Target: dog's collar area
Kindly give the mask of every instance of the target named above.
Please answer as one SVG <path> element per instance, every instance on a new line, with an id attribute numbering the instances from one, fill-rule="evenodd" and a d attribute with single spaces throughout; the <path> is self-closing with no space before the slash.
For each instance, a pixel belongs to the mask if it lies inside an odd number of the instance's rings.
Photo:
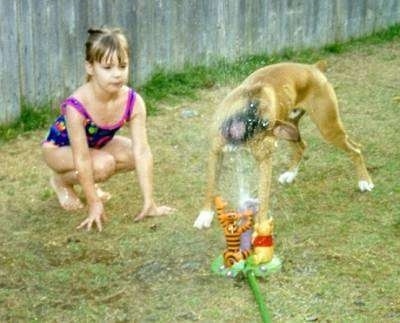
<path id="1" fill-rule="evenodd" d="M 251 101 L 248 105 L 244 110 L 233 115 L 224 120 L 221 126 L 221 132 L 224 138 L 231 144 L 240 144 L 245 142 L 253 137 L 257 133 L 263 130 L 266 130 L 270 124 L 269 120 L 263 119 L 258 116 L 257 113 L 259 102 L 255 101 Z"/>

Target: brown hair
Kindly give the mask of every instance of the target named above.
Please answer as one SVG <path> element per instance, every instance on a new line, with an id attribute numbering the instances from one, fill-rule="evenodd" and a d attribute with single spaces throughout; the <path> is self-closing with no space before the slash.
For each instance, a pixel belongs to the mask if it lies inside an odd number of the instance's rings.
<path id="1" fill-rule="evenodd" d="M 120 29 L 115 28 L 111 29 L 107 28 L 90 28 L 88 31 L 89 35 L 87 40 L 85 44 L 85 58 L 87 62 L 92 63 L 96 62 L 100 62 L 104 59 L 108 60 L 115 52 L 119 63 L 122 64 L 126 63 L 129 59 L 129 51 L 128 42 L 126 38 L 123 34 Z M 90 76 L 86 76 L 87 81 L 90 80 Z"/>

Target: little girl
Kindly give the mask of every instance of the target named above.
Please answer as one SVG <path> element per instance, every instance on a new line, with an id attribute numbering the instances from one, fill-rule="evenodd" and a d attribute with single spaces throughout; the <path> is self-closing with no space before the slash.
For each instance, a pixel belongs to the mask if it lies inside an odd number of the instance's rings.
<path id="1" fill-rule="evenodd" d="M 146 109 L 143 99 L 132 89 L 127 86 L 129 67 L 129 50 L 126 38 L 119 30 L 102 28 L 103 29 L 89 29 L 89 35 L 86 44 L 86 82 L 61 104 L 61 114 L 51 127 L 42 147 L 45 162 L 54 173 L 50 180 L 50 184 L 57 196 L 61 207 L 67 210 L 74 210 L 84 207 L 74 190 L 74 184 L 81 184 L 88 206 L 88 216 L 77 228 L 85 228 L 90 230 L 94 223 L 101 232 L 105 213 L 103 203 L 112 196 L 98 188 L 96 183 L 105 181 L 118 172 L 136 170 L 137 176 L 144 200 L 142 209 L 134 220 L 140 220 L 147 216 L 159 216 L 171 213 L 173 210 L 167 206 L 157 206 L 153 200 L 153 157 L 148 143 L 146 131 Z M 125 123 L 130 129 L 130 138 L 114 135 Z"/>

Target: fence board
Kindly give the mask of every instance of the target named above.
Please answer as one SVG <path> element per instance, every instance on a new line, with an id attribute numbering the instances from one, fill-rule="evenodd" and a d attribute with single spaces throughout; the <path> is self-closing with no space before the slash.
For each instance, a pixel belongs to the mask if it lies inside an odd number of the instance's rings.
<path id="1" fill-rule="evenodd" d="M 400 1 L 396 0 L 188 0 L 7 0 L 0 0 L 0 56 L 2 67 L 0 76 L 0 124 L 8 122 L 19 116 L 21 96 L 32 104 L 47 102 L 50 98 L 58 100 L 67 95 L 84 80 L 84 42 L 87 36 L 87 28 L 105 25 L 121 27 L 126 33 L 132 45 L 131 62 L 131 81 L 136 85 L 144 83 L 158 66 L 171 70 L 180 70 L 185 63 L 208 64 L 221 57 L 231 61 L 243 56 L 253 54 L 272 54 L 287 48 L 300 49 L 306 47 L 318 47 L 338 41 L 343 41 L 362 36 L 400 22 Z"/>
<path id="2" fill-rule="evenodd" d="M 16 15 L 17 11 L 16 4 L 13 0 L 5 0 L 0 2 L 0 65 L 0 124 L 12 121 L 20 115 L 20 106 L 21 100 L 20 96 L 19 81 L 18 50 L 18 37 L 16 19 Z"/>

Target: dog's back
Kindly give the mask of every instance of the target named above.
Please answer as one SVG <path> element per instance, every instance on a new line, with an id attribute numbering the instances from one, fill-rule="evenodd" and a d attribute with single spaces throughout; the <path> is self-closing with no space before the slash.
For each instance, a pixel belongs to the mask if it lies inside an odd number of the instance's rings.
<path id="1" fill-rule="evenodd" d="M 276 64 L 264 67 L 259 69 L 247 77 L 241 86 L 251 86 L 255 84 L 261 84 L 271 86 L 279 94 L 280 91 L 291 88 L 296 92 L 297 96 L 301 99 L 301 94 L 309 91 L 322 83 L 327 82 L 327 79 L 323 73 L 326 69 L 327 65 L 325 61 L 320 61 L 315 64 L 307 64 L 293 63 L 289 62 Z M 301 100 L 296 100 L 295 104 Z"/>

